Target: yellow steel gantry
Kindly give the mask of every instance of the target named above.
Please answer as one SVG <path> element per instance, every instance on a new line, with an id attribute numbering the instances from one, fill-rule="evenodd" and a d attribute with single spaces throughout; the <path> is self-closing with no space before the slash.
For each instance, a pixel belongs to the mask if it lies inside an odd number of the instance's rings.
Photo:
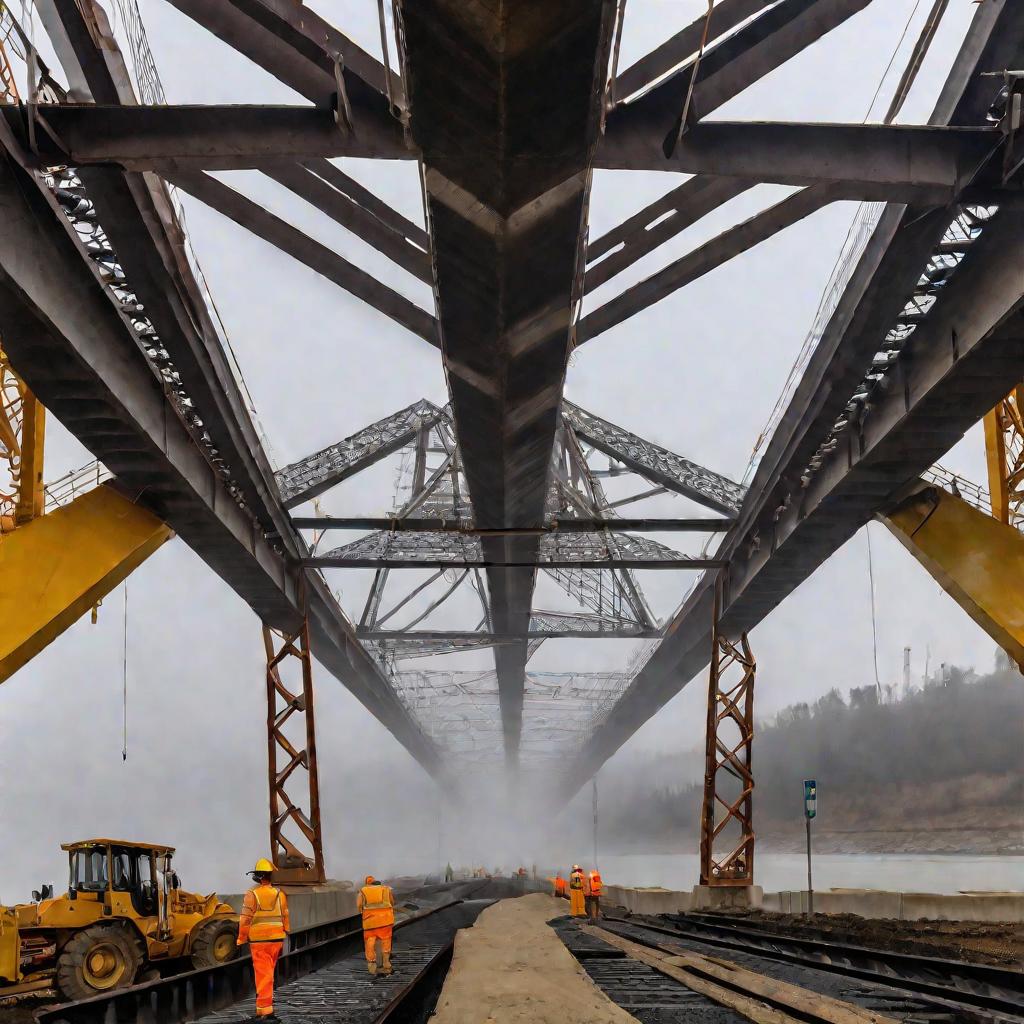
<path id="1" fill-rule="evenodd" d="M 1020 665 L 1024 665 L 1024 563 L 1024 534 L 940 487 L 921 482 L 913 493 L 882 519 L 885 525 L 929 572 L 950 596 Z"/>
<path id="2" fill-rule="evenodd" d="M 42 405 L 14 372 L 4 351 L 0 347 L 0 463 L 6 463 L 7 480 L 0 483 L 0 647 L 0 683 L 17 670 L 120 583 L 173 533 L 158 518 L 103 485 L 47 513 L 43 473 L 45 413 Z"/>
<path id="3" fill-rule="evenodd" d="M 942 488 L 920 481 L 904 500 L 880 519 L 955 601 L 1024 669 L 1024 507 L 1024 386 L 1018 386 L 984 418 L 984 424 L 991 513 Z"/>
<path id="4" fill-rule="evenodd" d="M 1019 385 L 986 416 L 984 422 L 987 466 L 993 516 L 1001 522 L 1013 526 L 1024 526 L 1024 404 L 1024 386 Z"/>
<path id="5" fill-rule="evenodd" d="M 7 533 L 41 515 L 44 509 L 43 463 L 45 428 L 45 413 L 41 404 L 14 372 L 0 343 L 0 457 L 7 465 L 8 482 L 0 485 L 0 533 Z"/>

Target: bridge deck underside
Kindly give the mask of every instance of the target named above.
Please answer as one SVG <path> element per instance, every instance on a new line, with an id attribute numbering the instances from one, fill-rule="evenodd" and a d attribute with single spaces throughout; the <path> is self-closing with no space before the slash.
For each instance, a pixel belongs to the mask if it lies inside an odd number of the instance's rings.
<path id="1" fill-rule="evenodd" d="M 479 528 L 538 526 L 542 521 L 570 341 L 570 315 L 582 283 L 579 276 L 589 182 L 588 164 L 596 139 L 612 7 L 604 0 L 582 0 L 546 5 L 435 0 L 402 4 L 413 137 L 421 151 L 443 355 L 464 470 Z M 499 632 L 527 632 L 535 577 L 534 569 L 491 570 L 487 571 L 493 626 Z M 507 754 L 514 761 L 520 733 L 526 641 L 496 650 Z M 536 539 L 485 540 L 488 559 L 527 560 L 536 555 Z"/>

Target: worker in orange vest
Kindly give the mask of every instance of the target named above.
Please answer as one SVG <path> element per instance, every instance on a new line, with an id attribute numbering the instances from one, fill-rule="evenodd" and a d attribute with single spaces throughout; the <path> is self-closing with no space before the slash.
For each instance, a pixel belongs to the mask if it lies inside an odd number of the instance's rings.
<path id="1" fill-rule="evenodd" d="M 559 870 L 554 881 L 555 897 L 566 898 L 567 896 L 567 882 L 562 876 Z"/>
<path id="2" fill-rule="evenodd" d="M 600 901 L 603 890 L 602 880 L 599 871 L 595 869 L 589 873 L 585 901 L 587 916 L 592 923 L 596 923 L 600 916 Z"/>
<path id="3" fill-rule="evenodd" d="M 391 955 L 393 926 L 395 918 L 393 893 L 390 887 L 375 880 L 372 875 L 367 875 L 357 898 L 357 909 L 361 912 L 365 955 L 370 975 L 388 975 L 392 973 Z"/>
<path id="4" fill-rule="evenodd" d="M 265 858 L 260 858 L 252 871 L 248 872 L 256 884 L 245 894 L 240 915 L 237 945 L 249 943 L 256 988 L 256 1017 L 276 1019 L 273 1008 L 274 978 L 276 964 L 281 954 L 285 937 L 290 930 L 287 900 L 283 892 L 271 884 L 273 865 Z"/>
<path id="5" fill-rule="evenodd" d="M 580 866 L 575 864 L 570 875 L 569 884 L 570 914 L 574 917 L 581 917 L 586 916 L 585 899 L 585 879 L 584 874 Z"/>

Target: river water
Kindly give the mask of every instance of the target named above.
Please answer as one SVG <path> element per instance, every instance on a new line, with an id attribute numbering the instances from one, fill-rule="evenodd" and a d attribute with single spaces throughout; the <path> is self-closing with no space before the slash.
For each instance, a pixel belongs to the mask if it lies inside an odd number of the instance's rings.
<path id="1" fill-rule="evenodd" d="M 967 890 L 1024 891 L 1024 856 L 848 855 L 814 855 L 813 864 L 813 883 L 816 890 L 835 888 L 869 888 L 895 891 L 952 894 Z M 636 886 L 658 886 L 675 890 L 689 890 L 698 880 L 699 862 L 696 854 L 674 854 L 600 855 L 600 869 L 606 883 Z M 756 882 L 766 891 L 799 890 L 807 888 L 807 864 L 805 855 L 758 853 L 755 863 Z"/>

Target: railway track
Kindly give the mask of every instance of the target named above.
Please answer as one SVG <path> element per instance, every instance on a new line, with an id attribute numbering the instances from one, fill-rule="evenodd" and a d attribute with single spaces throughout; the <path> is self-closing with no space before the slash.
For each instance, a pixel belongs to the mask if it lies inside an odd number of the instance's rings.
<path id="1" fill-rule="evenodd" d="M 613 935 L 662 954 L 693 953 L 720 964 L 724 958 L 744 970 L 793 984 L 823 995 L 865 1007 L 891 1018 L 908 1021 L 1024 1022 L 1024 973 L 1014 970 L 800 938 L 726 923 L 709 915 L 682 915 L 657 923 L 633 918 L 607 917 L 601 924 Z M 593 966 L 584 948 L 580 960 L 597 983 L 610 971 L 605 965 Z"/>
<path id="2" fill-rule="evenodd" d="M 494 900 L 478 898 L 490 885 L 489 881 L 445 887 L 437 886 L 399 894 L 406 903 L 453 896 L 431 907 L 420 906 L 413 914 L 397 923 L 393 975 L 374 979 L 367 972 L 363 956 L 360 917 L 354 916 L 299 931 L 291 935 L 292 948 L 279 960 L 275 1012 L 288 1024 L 420 1024 L 439 991 L 451 959 L 455 933 Z M 181 973 L 86 1000 L 46 1007 L 35 1014 L 37 1024 L 180 1024 L 191 1020 L 208 1024 L 240 1024 L 251 1020 L 255 1013 L 252 971 L 248 956 L 219 967 Z"/>

